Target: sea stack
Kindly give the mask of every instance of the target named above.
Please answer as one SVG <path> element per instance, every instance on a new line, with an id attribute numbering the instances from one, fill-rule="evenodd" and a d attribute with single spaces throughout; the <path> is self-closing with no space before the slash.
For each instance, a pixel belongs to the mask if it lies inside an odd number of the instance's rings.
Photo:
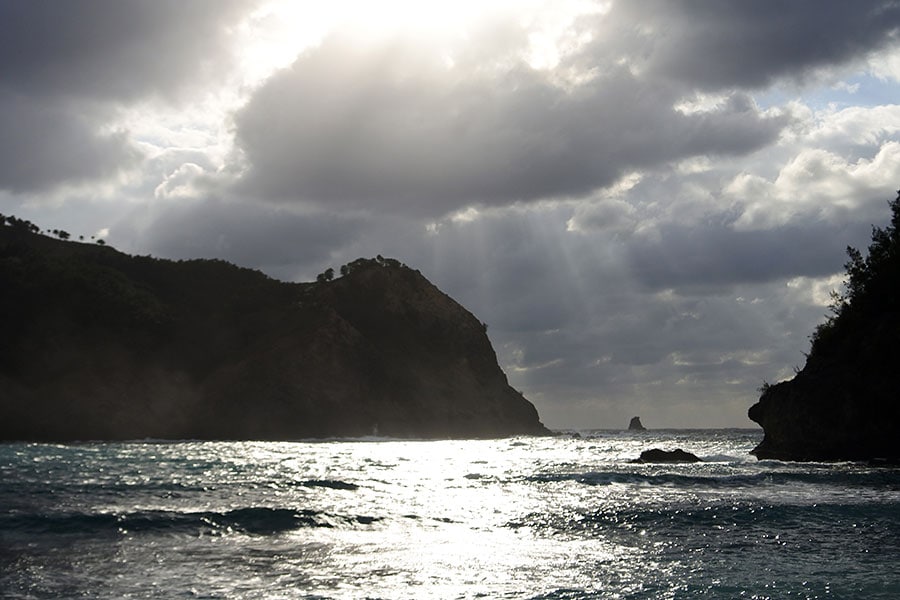
<path id="1" fill-rule="evenodd" d="M 646 431 L 646 428 L 642 424 L 639 416 L 636 416 L 631 419 L 628 428 L 629 431 Z"/>

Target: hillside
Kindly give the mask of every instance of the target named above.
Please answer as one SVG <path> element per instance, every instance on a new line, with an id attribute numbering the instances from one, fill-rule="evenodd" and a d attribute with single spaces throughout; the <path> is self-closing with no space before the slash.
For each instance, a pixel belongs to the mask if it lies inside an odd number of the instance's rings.
<path id="1" fill-rule="evenodd" d="M 900 199 L 900 194 L 891 204 L 893 216 L 889 227 L 874 229 L 867 256 L 848 247 L 846 294 L 835 296 L 832 317 L 817 328 L 805 366 L 792 380 L 764 387 L 760 401 L 749 409 L 749 417 L 764 427 L 765 438 L 753 452 L 760 459 L 771 458 L 787 460 L 900 460 L 900 311 Z"/>
<path id="2" fill-rule="evenodd" d="M 344 267 L 340 278 L 300 284 L 279 282 L 258 272 L 215 260 L 172 261 L 125 255 L 109 247 L 53 239 L 15 221 L 0 226 L 0 310 L 4 316 L 0 366 L 0 440 L 166 439 L 288 439 L 379 434 L 403 437 L 481 437 L 546 433 L 532 404 L 509 386 L 480 321 L 415 271 L 389 259 L 359 260 Z"/>

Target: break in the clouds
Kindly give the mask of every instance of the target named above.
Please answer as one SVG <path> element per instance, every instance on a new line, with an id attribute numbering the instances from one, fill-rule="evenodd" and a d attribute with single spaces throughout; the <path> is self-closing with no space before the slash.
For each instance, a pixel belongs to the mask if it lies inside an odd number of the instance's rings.
<path id="1" fill-rule="evenodd" d="M 636 413 L 650 426 L 749 426 L 745 413 L 762 381 L 790 377 L 840 280 L 846 245 L 865 247 L 872 224 L 883 224 L 900 178 L 900 11 L 895 1 L 569 1 L 419 2 L 360 2 L 80 0 L 69 2 L 0 1 L 0 210 L 81 235 L 100 235 L 124 251 L 168 257 L 220 257 L 288 279 L 305 279 L 361 256 L 393 256 L 415 267 L 486 322 L 503 368 L 552 426 L 622 427 Z"/>

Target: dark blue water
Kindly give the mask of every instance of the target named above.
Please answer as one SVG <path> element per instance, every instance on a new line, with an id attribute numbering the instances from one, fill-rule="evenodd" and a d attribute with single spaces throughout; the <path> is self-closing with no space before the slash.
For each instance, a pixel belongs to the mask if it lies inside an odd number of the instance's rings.
<path id="1" fill-rule="evenodd" d="M 724 431 L 593 432 L 582 438 L 522 438 L 487 441 L 412 441 L 368 440 L 307 443 L 234 443 L 208 442 L 47 445 L 0 444 L 0 598 L 900 598 L 900 470 L 845 464 L 758 462 L 747 454 L 760 437 L 759 431 Z M 640 465 L 628 461 L 652 446 L 689 449 L 706 462 L 687 465 Z"/>

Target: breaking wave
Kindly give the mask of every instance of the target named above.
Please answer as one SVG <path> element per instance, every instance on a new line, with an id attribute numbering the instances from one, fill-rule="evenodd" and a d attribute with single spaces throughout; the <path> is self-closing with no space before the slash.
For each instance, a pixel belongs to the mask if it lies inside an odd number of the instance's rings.
<path id="1" fill-rule="evenodd" d="M 220 535 L 228 533 L 242 533 L 256 535 L 269 535 L 304 528 L 324 528 L 351 527 L 373 524 L 382 518 L 363 515 L 348 516 L 331 514 L 314 510 L 265 507 L 248 507 L 224 511 L 181 512 L 160 510 L 147 510 L 117 513 L 83 513 L 11 514 L 0 517 L 0 529 L 21 534 L 83 534 L 103 535 L 144 532 L 202 535 Z"/>

